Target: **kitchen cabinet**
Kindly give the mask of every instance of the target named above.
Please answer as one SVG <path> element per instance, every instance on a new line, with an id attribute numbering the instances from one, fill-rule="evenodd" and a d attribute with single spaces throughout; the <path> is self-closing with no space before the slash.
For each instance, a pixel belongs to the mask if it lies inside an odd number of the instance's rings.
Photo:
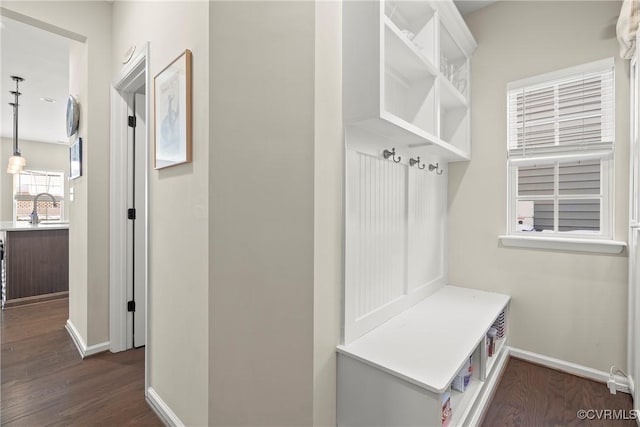
<path id="1" fill-rule="evenodd" d="M 51 225 L 45 224 L 32 226 L 30 223 L 3 227 L 2 233 L 5 251 L 5 258 L 4 287 L 6 294 L 6 304 L 10 305 L 33 301 L 43 298 L 54 296 L 66 296 L 68 292 L 69 260 L 68 225 Z"/>

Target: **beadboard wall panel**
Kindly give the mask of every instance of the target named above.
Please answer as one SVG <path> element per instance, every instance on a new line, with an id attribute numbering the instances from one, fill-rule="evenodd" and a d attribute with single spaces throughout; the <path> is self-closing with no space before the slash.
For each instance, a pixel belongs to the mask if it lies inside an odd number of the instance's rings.
<path id="1" fill-rule="evenodd" d="M 368 149 L 362 151 L 359 139 L 360 133 L 354 132 L 347 135 L 348 144 L 346 155 L 346 185 L 345 300 L 344 344 L 349 343 L 446 284 L 445 266 L 446 186 L 446 174 L 441 175 L 407 165 L 411 153 L 402 153 L 402 161 L 398 163 Z"/>
<path id="2" fill-rule="evenodd" d="M 438 175 L 415 168 L 409 168 L 408 227 L 409 232 L 408 239 L 408 289 L 409 293 L 436 281 L 444 279 L 445 262 L 443 249 L 445 245 L 444 233 L 446 212 L 443 208 L 447 202 L 444 196 L 444 191 L 446 180 L 445 175 Z"/>
<path id="3" fill-rule="evenodd" d="M 407 174 L 406 167 L 364 154 L 357 154 L 358 178 L 353 199 L 356 205 L 353 225 L 357 228 L 355 275 L 352 282 L 357 297 L 356 318 L 362 317 L 401 296 L 405 294 L 406 272 L 406 227 L 407 207 L 406 186 Z"/>

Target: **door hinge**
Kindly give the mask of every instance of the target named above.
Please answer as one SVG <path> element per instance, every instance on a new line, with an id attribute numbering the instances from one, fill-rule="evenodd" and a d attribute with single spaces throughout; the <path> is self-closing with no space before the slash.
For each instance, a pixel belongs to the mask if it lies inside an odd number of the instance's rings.
<path id="1" fill-rule="evenodd" d="M 129 208 L 127 212 L 128 219 L 131 220 L 135 220 L 136 218 L 136 209 L 134 208 Z"/>
<path id="2" fill-rule="evenodd" d="M 127 311 L 130 312 L 135 312 L 135 301 L 133 300 L 127 302 Z"/>
<path id="3" fill-rule="evenodd" d="M 128 126 L 134 128 L 136 127 L 136 117 L 134 116 L 128 116 Z"/>

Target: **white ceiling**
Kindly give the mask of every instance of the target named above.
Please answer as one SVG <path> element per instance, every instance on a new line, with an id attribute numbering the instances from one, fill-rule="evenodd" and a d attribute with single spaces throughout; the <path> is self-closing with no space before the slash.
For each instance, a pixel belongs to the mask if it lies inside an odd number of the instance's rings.
<path id="1" fill-rule="evenodd" d="M 493 3 L 498 0 L 454 0 L 454 2 L 460 12 L 463 16 L 470 13 L 487 6 Z"/>
<path id="2" fill-rule="evenodd" d="M 19 112 L 19 124 L 18 131 L 19 139 L 48 142 L 67 142 L 65 122 L 66 114 L 66 105 L 69 92 L 69 49 L 70 41 L 66 38 L 2 16 L 0 20 L 1 24 L 0 41 L 0 95 L 1 121 L 0 134 L 4 137 L 13 138 L 13 108 L 7 104 L 15 100 L 9 91 L 15 90 L 15 83 L 9 76 L 17 75 L 26 79 L 20 83 Z M 54 103 L 43 102 L 41 98 L 55 99 Z"/>

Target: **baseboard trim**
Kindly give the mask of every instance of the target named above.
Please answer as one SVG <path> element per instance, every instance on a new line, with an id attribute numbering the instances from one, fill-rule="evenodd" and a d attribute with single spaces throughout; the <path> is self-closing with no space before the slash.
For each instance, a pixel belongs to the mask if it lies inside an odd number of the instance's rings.
<path id="1" fill-rule="evenodd" d="M 68 298 L 68 291 L 63 291 L 61 292 L 51 293 L 33 296 L 6 300 L 4 308 L 10 308 L 24 305 L 40 303 L 58 299 Z"/>
<path id="2" fill-rule="evenodd" d="M 65 328 L 69 334 L 73 341 L 80 355 L 83 359 L 89 356 L 109 350 L 110 345 L 109 341 L 90 346 L 87 346 L 85 342 L 75 326 L 69 318 L 65 324 Z"/>
<path id="3" fill-rule="evenodd" d="M 150 405 L 154 411 L 159 417 L 164 424 L 168 426 L 183 427 L 185 426 L 178 417 L 171 409 L 163 400 L 153 388 L 154 387 L 149 387 L 147 391 L 147 401 Z"/>
<path id="4" fill-rule="evenodd" d="M 609 378 L 609 373 L 566 361 L 519 349 L 513 347 L 509 347 L 509 353 L 511 356 L 567 373 L 596 381 L 606 384 Z M 625 393 L 630 394 L 630 388 L 628 378 L 620 375 L 615 375 L 616 385 L 616 390 Z"/>

